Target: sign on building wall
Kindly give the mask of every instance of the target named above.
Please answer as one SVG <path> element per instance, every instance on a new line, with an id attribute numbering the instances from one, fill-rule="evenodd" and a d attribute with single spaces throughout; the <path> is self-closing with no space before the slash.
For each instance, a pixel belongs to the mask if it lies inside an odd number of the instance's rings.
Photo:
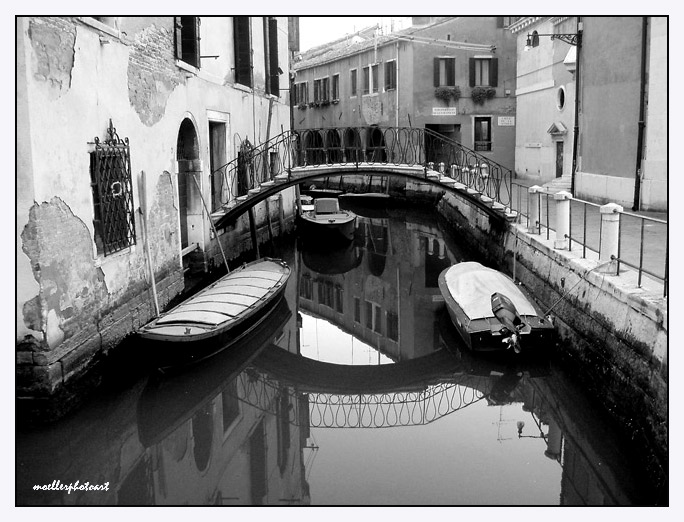
<path id="1" fill-rule="evenodd" d="M 498 119 L 498 125 L 501 126 L 514 126 L 515 124 L 515 117 L 513 116 L 499 116 Z"/>
<path id="2" fill-rule="evenodd" d="M 432 115 L 435 116 L 454 116 L 458 114 L 457 112 L 457 108 L 455 107 L 433 107 L 432 110 Z"/>

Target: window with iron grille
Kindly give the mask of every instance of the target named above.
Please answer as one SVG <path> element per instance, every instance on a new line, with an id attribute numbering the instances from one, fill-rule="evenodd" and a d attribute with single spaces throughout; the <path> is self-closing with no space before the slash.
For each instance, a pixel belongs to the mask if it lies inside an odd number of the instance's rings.
<path id="1" fill-rule="evenodd" d="M 94 221 L 95 241 L 98 255 L 102 254 L 106 256 L 122 250 L 136 243 L 130 162 L 130 149 L 128 139 L 120 140 L 110 120 L 107 139 L 102 142 L 96 136 L 94 151 L 90 153 L 90 173 L 94 210 Z"/>

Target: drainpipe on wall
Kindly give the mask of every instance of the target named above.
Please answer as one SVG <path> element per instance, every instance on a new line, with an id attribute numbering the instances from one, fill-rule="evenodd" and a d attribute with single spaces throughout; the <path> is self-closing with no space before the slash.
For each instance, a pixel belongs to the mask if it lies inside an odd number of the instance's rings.
<path id="1" fill-rule="evenodd" d="M 571 180 L 571 186 L 570 193 L 575 197 L 575 182 L 577 163 L 578 151 L 579 119 L 580 77 L 581 51 L 583 31 L 583 24 L 579 15 L 577 18 L 577 45 L 576 58 L 575 81 L 574 119 L 573 150 Z"/>
<path id="2" fill-rule="evenodd" d="M 634 191 L 634 201 L 632 209 L 634 211 L 640 210 L 641 174 L 642 172 L 641 165 L 643 154 L 643 144 L 645 125 L 644 117 L 645 107 L 646 85 L 647 42 L 648 17 L 642 17 L 642 45 L 640 91 L 640 102 L 638 128 L 637 148 Z"/>

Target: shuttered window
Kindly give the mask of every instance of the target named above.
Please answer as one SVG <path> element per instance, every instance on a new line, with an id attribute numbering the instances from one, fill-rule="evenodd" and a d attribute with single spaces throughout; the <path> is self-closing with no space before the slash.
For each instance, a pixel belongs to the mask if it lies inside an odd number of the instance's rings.
<path id="1" fill-rule="evenodd" d="M 250 23 L 250 17 L 233 17 L 234 41 L 235 77 L 235 82 L 252 88 L 252 63 L 251 46 Z"/>
<path id="2" fill-rule="evenodd" d="M 470 87 L 483 86 L 496 87 L 498 82 L 498 58 L 469 58 Z"/>
<path id="3" fill-rule="evenodd" d="M 200 18 L 192 16 L 182 16 L 174 18 L 175 28 L 175 44 L 176 58 L 196 68 L 200 68 Z"/>
<path id="4" fill-rule="evenodd" d="M 436 57 L 434 60 L 434 87 L 447 86 L 455 86 L 455 58 L 448 57 L 444 58 Z"/>
<path id="5" fill-rule="evenodd" d="M 350 70 L 351 95 L 352 97 L 357 95 L 357 69 Z"/>
<path id="6" fill-rule="evenodd" d="M 279 82 L 278 47 L 278 40 L 277 19 L 272 17 L 264 18 L 265 59 L 265 67 L 267 78 L 265 88 L 266 92 L 275 96 L 279 96 Z"/>
<path id="7" fill-rule="evenodd" d="M 389 90 L 396 89 L 396 61 L 389 61 L 385 63 L 385 91 Z"/>

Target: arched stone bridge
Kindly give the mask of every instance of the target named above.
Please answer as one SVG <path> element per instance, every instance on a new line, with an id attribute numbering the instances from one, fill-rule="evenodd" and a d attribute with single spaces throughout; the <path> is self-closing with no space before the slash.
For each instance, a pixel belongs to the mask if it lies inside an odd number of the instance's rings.
<path id="1" fill-rule="evenodd" d="M 496 218 L 512 219 L 517 215 L 510 209 L 512 172 L 489 158 L 458 143 L 426 129 L 365 127 L 351 128 L 312 129 L 303 131 L 288 131 L 256 147 L 246 140 L 240 144 L 237 159 L 212 172 L 212 189 L 222 203 L 222 208 L 211 216 L 216 227 L 223 228 L 256 204 L 286 188 L 324 177 L 364 174 L 380 174 L 400 177 L 434 185 L 469 199 L 484 211 Z"/>

